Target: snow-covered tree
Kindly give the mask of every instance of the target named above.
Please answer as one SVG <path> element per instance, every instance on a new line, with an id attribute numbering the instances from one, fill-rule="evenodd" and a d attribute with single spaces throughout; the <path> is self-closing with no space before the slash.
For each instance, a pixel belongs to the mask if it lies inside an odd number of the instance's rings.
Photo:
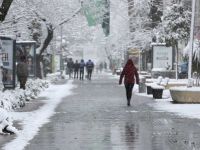
<path id="1" fill-rule="evenodd" d="M 199 39 L 195 39 L 194 41 L 193 48 L 193 57 L 192 70 L 193 72 L 197 71 L 196 72 L 200 73 L 200 69 L 199 71 L 200 65 L 200 40 Z"/>
<path id="2" fill-rule="evenodd" d="M 186 11 L 181 3 L 179 4 L 174 4 L 170 7 L 167 8 L 167 12 L 164 16 L 163 21 L 164 32 L 163 36 L 165 37 L 165 42 L 166 40 L 167 45 L 173 46 L 176 48 L 178 48 L 178 41 L 184 40 L 188 41 L 189 37 L 190 30 L 191 16 L 191 12 L 187 10 Z"/>
<path id="3" fill-rule="evenodd" d="M 182 4 L 182 3 L 174 3 L 169 7 L 167 8 L 166 12 L 163 17 L 163 21 L 162 24 L 164 29 L 163 31 L 163 35 L 162 35 L 164 38 L 167 46 L 171 46 L 175 49 L 176 55 L 176 71 L 178 70 L 178 60 L 179 62 L 178 53 L 179 41 L 188 41 L 189 39 L 190 28 L 191 20 L 191 12 L 187 10 L 186 11 Z M 178 73 L 176 72 L 176 79 L 178 75 L 177 75 Z"/>
<path id="4" fill-rule="evenodd" d="M 157 25 L 158 27 L 158 24 L 162 21 L 161 19 L 163 15 L 163 1 L 161 0 L 152 0 L 149 2 L 150 8 L 149 16 L 151 23 L 151 28 L 154 29 Z"/>
<path id="5" fill-rule="evenodd" d="M 147 48 L 150 44 L 152 40 L 152 32 L 153 34 L 151 27 L 152 22 L 150 18 L 149 17 L 150 8 L 149 1 L 143 0 L 137 0 L 135 1 L 134 2 L 133 12 L 132 15 L 129 17 L 133 18 L 131 23 L 131 27 L 134 28 L 134 32 L 132 32 L 130 33 L 131 37 L 131 47 L 140 49 L 141 50 L 150 50 Z"/>
<path id="6" fill-rule="evenodd" d="M 4 33 L 2 34 L 17 35 L 18 35 L 19 32 L 20 37 L 18 37 L 18 40 L 36 40 L 37 44 L 38 64 L 39 64 L 42 59 L 41 55 L 42 56 L 49 45 L 53 37 L 53 33 L 60 33 L 59 28 L 60 28 L 59 24 L 66 20 L 69 17 L 71 17 L 75 10 L 80 7 L 78 0 L 76 2 L 71 0 L 67 0 L 69 1 L 67 2 L 64 0 L 53 0 L 50 2 L 47 0 L 39 1 L 41 0 L 14 0 L 9 12 L 8 16 L 1 26 L 0 25 L 1 33 Z M 38 24 L 39 23 L 41 27 L 33 27 L 37 24 L 33 25 L 36 20 Z M 38 73 L 38 77 L 41 77 L 39 73 L 41 71 L 37 71 Z M 38 66 L 39 69 L 39 65 L 36 66 Z"/>
<path id="7" fill-rule="evenodd" d="M 42 31 L 42 26 L 40 21 L 36 18 L 34 19 L 33 19 L 28 27 L 30 31 L 30 35 L 33 40 L 36 41 L 36 47 L 40 47 L 41 43 Z"/>

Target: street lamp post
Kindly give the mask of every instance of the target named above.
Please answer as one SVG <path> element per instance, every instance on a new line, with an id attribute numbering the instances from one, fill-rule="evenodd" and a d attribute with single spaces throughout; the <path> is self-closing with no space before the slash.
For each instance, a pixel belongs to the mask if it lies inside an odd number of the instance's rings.
<path id="1" fill-rule="evenodd" d="M 63 40 L 63 27 L 61 23 L 60 28 L 60 35 L 61 33 L 60 42 L 60 67 L 61 77 L 62 75 L 64 70 L 63 61 L 63 42 L 62 44 Z"/>
<path id="2" fill-rule="evenodd" d="M 191 24 L 190 39 L 190 49 L 189 58 L 189 62 L 188 67 L 189 65 L 188 72 L 188 78 L 191 78 L 192 76 L 192 62 L 193 48 L 193 43 L 194 33 L 194 29 L 195 15 L 195 8 L 196 0 L 193 0 L 192 3 L 192 15 Z"/>

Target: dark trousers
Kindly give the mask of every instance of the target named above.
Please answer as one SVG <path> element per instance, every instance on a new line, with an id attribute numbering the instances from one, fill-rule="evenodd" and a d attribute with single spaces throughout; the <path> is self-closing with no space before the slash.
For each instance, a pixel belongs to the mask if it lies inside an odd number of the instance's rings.
<path id="1" fill-rule="evenodd" d="M 78 70 L 74 70 L 74 78 L 77 78 L 78 80 Z"/>
<path id="2" fill-rule="evenodd" d="M 24 89 L 25 91 L 25 86 L 27 81 L 27 77 L 20 76 L 19 78 L 18 76 L 19 83 L 20 81 L 20 89 Z"/>
<path id="3" fill-rule="evenodd" d="M 69 78 L 72 78 L 73 73 L 73 69 L 69 69 Z"/>
<path id="4" fill-rule="evenodd" d="M 88 76 L 87 76 L 89 80 L 91 80 L 92 72 L 93 71 L 89 69 L 88 72 Z"/>
<path id="5" fill-rule="evenodd" d="M 132 96 L 132 92 L 134 85 L 135 84 L 125 84 L 126 93 L 127 99 L 127 101 L 130 101 Z"/>
<path id="6" fill-rule="evenodd" d="M 80 80 L 83 80 L 84 78 L 84 70 L 80 70 Z"/>

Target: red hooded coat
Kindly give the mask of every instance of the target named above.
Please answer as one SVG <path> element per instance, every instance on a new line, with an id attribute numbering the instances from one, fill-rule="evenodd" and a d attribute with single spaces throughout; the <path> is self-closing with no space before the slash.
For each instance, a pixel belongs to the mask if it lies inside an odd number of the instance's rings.
<path id="1" fill-rule="evenodd" d="M 120 76 L 119 84 L 123 83 L 122 82 L 123 77 L 125 77 L 124 80 L 124 84 L 134 84 L 136 79 L 136 84 L 139 84 L 139 76 L 136 68 L 131 59 L 129 59 L 126 64 L 125 67 L 124 67 L 122 72 Z"/>

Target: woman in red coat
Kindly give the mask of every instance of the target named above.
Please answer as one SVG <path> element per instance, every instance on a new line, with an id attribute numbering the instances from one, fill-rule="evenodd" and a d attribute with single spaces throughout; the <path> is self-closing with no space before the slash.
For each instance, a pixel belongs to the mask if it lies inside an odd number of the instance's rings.
<path id="1" fill-rule="evenodd" d="M 119 84 L 121 85 L 122 84 L 122 80 L 124 77 L 124 83 L 126 91 L 127 101 L 127 105 L 130 106 L 131 96 L 132 98 L 132 92 L 135 82 L 137 83 L 135 84 L 139 84 L 139 76 L 136 68 L 131 59 L 129 59 L 126 64 L 120 76 Z"/>

